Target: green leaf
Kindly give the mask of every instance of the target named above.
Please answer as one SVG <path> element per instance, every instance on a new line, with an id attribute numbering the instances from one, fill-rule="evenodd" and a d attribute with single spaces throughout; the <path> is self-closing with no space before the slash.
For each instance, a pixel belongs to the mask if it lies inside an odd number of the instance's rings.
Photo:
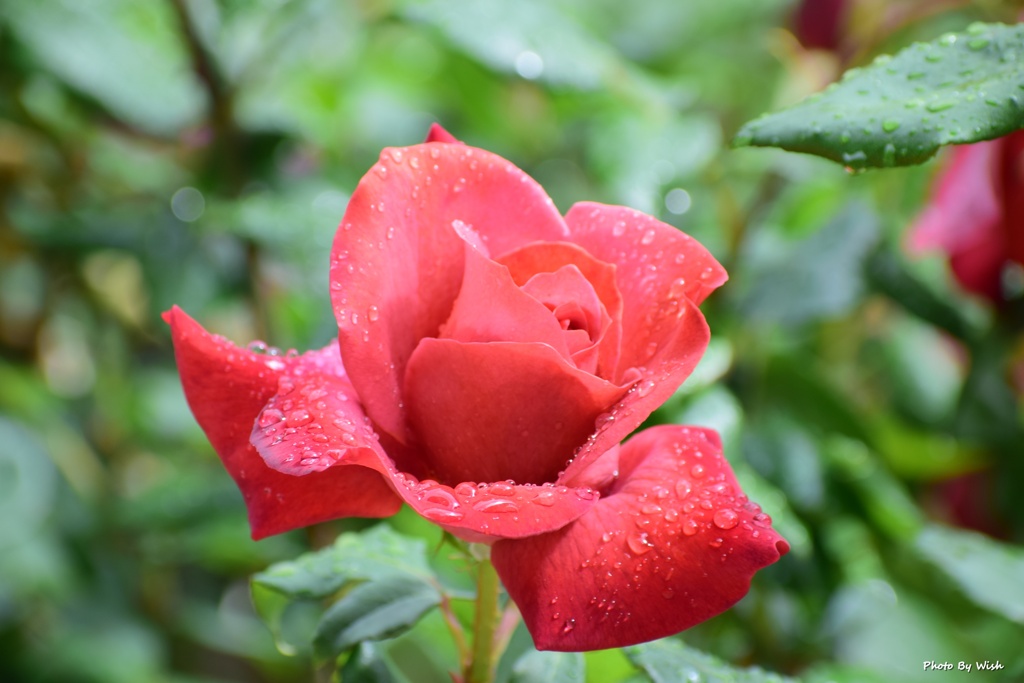
<path id="1" fill-rule="evenodd" d="M 765 264 L 754 267 L 747 279 L 754 285 L 746 291 L 740 302 L 740 310 L 752 320 L 796 324 L 819 318 L 840 315 L 856 304 L 865 289 L 861 266 L 878 237 L 878 219 L 868 207 L 852 202 L 819 231 L 792 247 L 781 251 Z"/>
<path id="2" fill-rule="evenodd" d="M 514 666 L 510 683 L 583 683 L 585 678 L 585 661 L 582 653 L 558 652 L 542 652 L 531 650 L 521 657 Z"/>
<path id="3" fill-rule="evenodd" d="M 912 45 L 893 57 L 880 56 L 869 66 L 848 71 L 841 81 L 787 109 L 766 115 L 743 126 L 734 140 L 734 146 L 770 146 L 822 156 L 855 169 L 920 164 L 935 154 L 940 146 L 974 142 L 995 138 L 1024 127 L 1024 64 L 1016 58 L 1024 49 L 1024 24 L 1012 26 L 974 23 L 964 33 L 949 33 L 931 42 Z"/>
<path id="4" fill-rule="evenodd" d="M 343 533 L 333 545 L 317 552 L 305 554 L 294 560 L 275 564 L 252 577 L 252 597 L 257 612 L 270 629 L 281 653 L 292 655 L 299 651 L 305 636 L 293 635 L 291 609 L 296 600 L 318 600 L 332 596 L 353 582 L 373 581 L 353 589 L 333 609 L 346 600 L 364 599 L 371 586 L 394 580 L 422 585 L 433 592 L 431 599 L 440 600 L 431 584 L 432 573 L 427 562 L 425 541 L 400 535 L 383 523 L 361 533 Z M 420 602 L 412 598 L 412 605 L 392 607 L 399 613 L 413 609 L 425 599 L 423 592 Z M 318 633 L 327 628 L 322 621 L 317 628 Z M 417 618 L 432 605 L 425 605 L 418 614 Z M 334 630 L 348 628 L 344 623 Z M 330 610 L 323 620 L 331 618 Z M 387 620 L 386 613 L 378 618 Z"/>
<path id="5" fill-rule="evenodd" d="M 276 564 L 253 577 L 253 584 L 268 588 L 292 598 L 320 599 L 339 591 L 348 581 L 377 579 L 397 575 L 410 575 L 426 578 L 432 576 L 426 558 L 426 544 L 422 541 L 401 536 L 382 523 L 362 533 L 347 533 L 340 536 L 334 545 L 318 552 L 305 554 L 295 560 Z"/>
<path id="6" fill-rule="evenodd" d="M 387 638 L 400 634 L 415 624 L 426 612 L 440 603 L 441 597 L 437 589 L 419 577 L 398 574 L 390 575 L 358 585 L 329 608 L 317 628 L 313 642 L 315 654 L 323 658 L 333 658 L 363 641 Z"/>
<path id="7" fill-rule="evenodd" d="M 634 664 L 640 668 L 656 683 L 677 683 L 689 681 L 704 683 L 788 683 L 796 680 L 772 673 L 756 667 L 743 669 L 733 667 L 715 657 L 689 647 L 681 641 L 669 638 L 624 649 L 625 653 Z"/>
<path id="8" fill-rule="evenodd" d="M 341 670 L 341 680 L 345 683 L 392 683 L 395 679 L 383 658 L 377 645 L 371 642 L 363 642 L 351 655 Z"/>
<path id="9" fill-rule="evenodd" d="M 38 0 L 33 2 L 7 3 L 0 13 L 9 23 L 19 40 L 45 68 L 79 91 L 88 95 L 130 124 L 155 133 L 169 134 L 197 121 L 203 106 L 202 91 L 190 72 L 188 59 L 170 3 L 154 1 L 100 0 L 86 4 L 69 0 Z"/>
<path id="10" fill-rule="evenodd" d="M 885 246 L 873 252 L 866 260 L 865 269 L 868 281 L 874 289 L 890 297 L 910 313 L 962 340 L 969 340 L 977 335 L 977 331 L 968 318 L 964 316 L 961 310 L 934 292 L 908 269 L 893 247 Z"/>
<path id="11" fill-rule="evenodd" d="M 451 43 L 494 70 L 518 74 L 524 78 L 541 80 L 551 85 L 591 90 L 598 88 L 625 67 L 613 50 L 590 34 L 555 5 L 541 0 L 521 0 L 513 4 L 489 2 L 452 2 L 448 0 L 407 0 L 400 4 L 400 12 L 410 18 L 431 24 L 440 30 Z"/>
<path id="12" fill-rule="evenodd" d="M 928 560 L 957 583 L 966 595 L 978 605 L 1020 624 L 1024 624 L 1024 550 L 998 542 L 977 533 L 930 524 L 917 536 L 915 547 Z"/>

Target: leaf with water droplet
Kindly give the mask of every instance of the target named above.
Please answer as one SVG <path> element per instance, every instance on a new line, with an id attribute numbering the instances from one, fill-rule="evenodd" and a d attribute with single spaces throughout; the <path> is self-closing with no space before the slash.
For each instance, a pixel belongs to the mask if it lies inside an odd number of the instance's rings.
<path id="1" fill-rule="evenodd" d="M 514 663 L 512 671 L 511 683 L 583 683 L 585 676 L 585 661 L 582 653 L 572 653 L 547 651 L 541 652 L 531 648 Z"/>
<path id="2" fill-rule="evenodd" d="M 966 33 L 946 34 L 931 43 L 918 43 L 885 60 L 848 72 L 838 84 L 787 109 L 766 115 L 743 126 L 732 143 L 736 146 L 776 146 L 787 150 L 823 156 L 853 169 L 904 166 L 923 163 L 942 146 L 988 140 L 1024 128 L 1024 112 L 1015 93 L 1024 82 L 1024 68 L 1018 60 L 1004 57 L 1024 49 L 1024 25 L 972 24 Z M 820 122 L 812 130 L 809 121 Z"/>
<path id="3" fill-rule="evenodd" d="M 623 648 L 625 655 L 655 683 L 796 683 L 796 679 L 769 672 L 757 667 L 747 668 L 734 667 L 715 657 L 695 649 L 676 639 L 663 639 L 654 642 Z"/>

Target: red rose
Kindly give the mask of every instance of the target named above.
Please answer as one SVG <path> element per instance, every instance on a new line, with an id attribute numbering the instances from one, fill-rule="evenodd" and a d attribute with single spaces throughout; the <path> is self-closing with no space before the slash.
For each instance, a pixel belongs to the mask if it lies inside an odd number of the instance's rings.
<path id="1" fill-rule="evenodd" d="M 1024 130 L 995 140 L 955 147 L 933 190 L 932 198 L 910 231 L 910 247 L 915 250 L 938 248 L 948 253 L 953 274 L 964 288 L 998 303 L 1004 301 L 1002 281 L 1005 268 L 1012 263 L 1024 267 Z"/>
<path id="2" fill-rule="evenodd" d="M 588 203 L 575 205 L 563 219 L 533 179 L 499 156 L 460 144 L 436 127 L 425 145 L 385 150 L 354 192 L 333 245 L 330 287 L 339 327 L 338 343 L 297 357 L 260 355 L 210 335 L 178 308 L 167 313 L 188 404 L 245 496 L 254 538 L 342 516 L 390 516 L 403 502 L 458 537 L 492 545 L 492 561 L 540 649 L 585 650 L 626 645 L 669 635 L 724 611 L 746 593 L 752 574 L 789 550 L 758 506 L 742 495 L 713 432 L 676 426 L 656 427 L 618 446 L 693 370 L 710 336 L 697 304 L 726 279 L 725 271 L 700 244 L 672 227 L 628 208 Z"/>

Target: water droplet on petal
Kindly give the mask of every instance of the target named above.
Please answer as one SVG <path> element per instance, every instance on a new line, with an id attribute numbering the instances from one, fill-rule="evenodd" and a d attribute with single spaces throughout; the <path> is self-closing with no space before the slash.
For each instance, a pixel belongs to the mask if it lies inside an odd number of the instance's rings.
<path id="1" fill-rule="evenodd" d="M 460 507 L 460 504 L 451 493 L 443 489 L 439 488 L 431 491 L 423 497 L 426 501 L 452 509 Z"/>
<path id="2" fill-rule="evenodd" d="M 515 486 L 501 482 L 492 484 L 488 488 L 488 492 L 494 496 L 511 497 L 515 495 Z"/>
<path id="3" fill-rule="evenodd" d="M 683 534 L 687 536 L 692 536 L 696 534 L 698 530 L 699 526 L 695 520 L 691 519 L 687 519 L 683 524 L 682 528 L 683 530 Z"/>
<path id="4" fill-rule="evenodd" d="M 580 487 L 575 489 L 576 496 L 582 500 L 593 500 L 598 494 L 592 489 L 588 487 Z"/>
<path id="5" fill-rule="evenodd" d="M 297 427 L 305 425 L 312 421 L 312 416 L 305 408 L 300 408 L 290 413 L 285 420 L 288 427 Z"/>
<path id="6" fill-rule="evenodd" d="M 473 506 L 475 510 L 479 512 L 498 513 L 513 513 L 519 511 L 519 507 L 511 501 L 498 499 L 481 500 Z"/>
<path id="7" fill-rule="evenodd" d="M 473 498 L 476 494 L 476 488 L 472 483 L 464 482 L 457 485 L 454 490 L 457 495 L 467 498 Z"/>
<path id="8" fill-rule="evenodd" d="M 653 545 L 650 541 L 646 532 L 643 532 L 636 535 L 630 535 L 627 540 L 627 545 L 632 552 L 637 555 L 641 555 L 646 553 L 653 549 Z"/>
<path id="9" fill-rule="evenodd" d="M 542 491 L 534 498 L 533 502 L 546 507 L 552 507 L 555 503 L 555 497 L 553 491 Z"/>
<path id="10" fill-rule="evenodd" d="M 423 510 L 422 515 L 427 518 L 439 522 L 446 523 L 461 521 L 464 517 L 463 513 L 447 509 L 433 508 Z"/>
<path id="11" fill-rule="evenodd" d="M 260 416 L 259 421 L 259 425 L 261 428 L 265 428 L 277 423 L 284 419 L 284 414 L 280 411 L 272 408 L 264 411 Z"/>
<path id="12" fill-rule="evenodd" d="M 681 500 L 686 498 L 692 492 L 692 484 L 687 480 L 681 479 L 676 482 L 675 487 L 676 496 Z"/>
<path id="13" fill-rule="evenodd" d="M 641 397 L 645 397 L 655 388 L 656 384 L 653 380 L 647 380 L 637 385 L 637 395 Z"/>
<path id="14" fill-rule="evenodd" d="M 715 526 L 721 529 L 726 530 L 734 528 L 739 523 L 739 516 L 734 510 L 728 509 L 717 510 L 713 516 L 713 522 Z"/>
<path id="15" fill-rule="evenodd" d="M 703 477 L 705 473 L 705 469 L 701 464 L 696 464 L 691 468 L 690 473 L 693 477 L 698 479 Z"/>

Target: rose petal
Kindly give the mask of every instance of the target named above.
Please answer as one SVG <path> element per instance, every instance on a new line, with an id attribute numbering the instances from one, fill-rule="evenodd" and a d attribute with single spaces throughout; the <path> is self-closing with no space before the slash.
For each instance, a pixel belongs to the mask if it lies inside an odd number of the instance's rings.
<path id="1" fill-rule="evenodd" d="M 567 243 L 534 243 L 499 256 L 496 261 L 508 267 L 513 279 L 519 286 L 523 286 L 538 274 L 555 272 L 564 267 L 572 265 L 581 273 L 593 289 L 611 320 L 597 343 L 597 363 L 592 372 L 598 376 L 607 379 L 612 377 L 618 360 L 621 329 L 622 298 L 616 283 L 616 270 L 614 266 L 596 259 L 578 245 Z M 578 368 L 586 364 L 582 358 L 576 363 Z"/>
<path id="2" fill-rule="evenodd" d="M 164 314 L 165 321 L 171 326 L 176 358 L 186 398 L 194 415 L 242 493 L 248 510 L 252 536 L 256 539 L 340 517 L 384 517 L 396 513 L 402 503 L 378 474 L 361 467 L 339 468 L 301 478 L 286 475 L 267 467 L 250 443 L 249 437 L 257 417 L 279 386 L 307 373 L 342 375 L 343 371 L 336 344 L 297 357 L 260 355 L 234 345 L 222 338 L 208 333 L 177 306 Z"/>
<path id="3" fill-rule="evenodd" d="M 727 278 L 725 271 L 702 245 L 678 230 L 651 217 L 628 208 L 581 202 L 573 206 L 565 218 L 575 241 L 596 258 L 615 265 L 617 285 L 623 299 L 621 352 L 611 380 L 620 385 L 636 380 L 631 392 L 606 415 L 601 417 L 596 432 L 566 470 L 565 477 L 572 478 L 611 445 L 626 437 L 658 406 L 668 399 L 695 367 L 709 340 L 708 326 L 696 305 Z"/>
<path id="4" fill-rule="evenodd" d="M 725 270 L 703 246 L 688 235 L 652 217 L 629 208 L 586 202 L 573 205 L 565 219 L 572 233 L 572 239 L 596 258 L 616 266 L 616 280 L 623 299 L 622 326 L 623 330 L 622 347 L 616 379 L 632 368 L 646 365 L 660 340 L 666 336 L 679 307 L 671 305 L 686 297 L 698 305 L 728 278 Z"/>
<path id="5" fill-rule="evenodd" d="M 331 284 L 332 303 L 338 320 L 341 351 L 348 374 L 363 401 L 367 413 L 379 427 L 402 442 L 408 442 L 401 389 L 406 363 L 420 339 L 434 335 L 448 316 L 461 284 L 464 242 L 450 227 L 456 221 L 477 234 L 492 253 L 502 253 L 534 241 L 565 241 L 568 228 L 541 187 L 512 164 L 488 152 L 463 145 L 433 142 L 402 149 L 385 149 L 374 168 L 362 178 L 350 201 L 332 249 Z"/>
<path id="6" fill-rule="evenodd" d="M 593 430 L 595 418 L 623 396 L 626 390 L 574 368 L 549 345 L 537 343 L 464 343 L 441 339 L 423 339 L 408 363 L 405 392 L 409 403 L 409 417 L 437 477 L 445 482 L 511 480 L 537 484 L 554 481 L 568 459 Z"/>
<path id="7" fill-rule="evenodd" d="M 489 342 L 498 341 L 547 343 L 566 359 L 571 360 L 564 333 L 556 318 L 545 305 L 516 285 L 506 267 L 489 259 L 467 244 L 462 288 L 453 306 L 451 316 L 442 327 L 438 337 L 464 342 Z"/>
<path id="8" fill-rule="evenodd" d="M 564 265 L 553 273 L 539 273 L 530 278 L 521 289 L 549 309 L 564 331 L 563 337 L 572 359 L 577 368 L 592 373 L 596 373 L 598 362 L 598 346 L 612 322 L 593 287 L 575 265 Z"/>
<path id="9" fill-rule="evenodd" d="M 710 338 L 710 331 L 702 314 L 693 301 L 684 297 L 678 301 L 672 300 L 667 303 L 665 318 L 651 333 L 651 338 L 658 338 L 658 348 L 643 368 L 634 368 L 633 382 L 625 396 L 597 419 L 594 432 L 576 454 L 560 479 L 558 483 L 573 481 L 612 445 L 621 441 L 631 433 L 658 407 L 663 404 L 694 369 L 705 351 Z M 629 375 L 622 377 L 623 386 L 627 386 Z"/>
<path id="10" fill-rule="evenodd" d="M 585 516 L 559 531 L 522 540 L 496 542 L 490 556 L 509 594 L 520 610 L 539 650 L 577 651 L 621 647 L 674 634 L 725 611 L 747 593 L 752 575 L 787 552 L 790 546 L 770 527 L 770 519 L 744 497 L 722 452 L 717 434 L 708 430 L 674 426 L 649 428 L 621 447 L 619 481 Z"/>
<path id="11" fill-rule="evenodd" d="M 346 379 L 334 374 L 309 372 L 296 377 L 284 386 L 285 390 L 272 397 L 252 428 L 251 441 L 270 468 L 298 476 L 286 478 L 305 481 L 339 471 L 369 468 L 386 477 L 392 489 L 419 514 L 465 540 L 486 543 L 502 538 L 519 538 L 560 528 L 586 512 L 595 502 L 597 494 L 590 489 L 580 487 L 513 485 L 503 482 L 479 484 L 469 481 L 445 485 L 400 470 L 381 444 L 366 420 L 353 389 Z"/>
<path id="12" fill-rule="evenodd" d="M 1003 183 L 1004 214 L 1003 219 L 1004 234 L 1007 240 L 1007 258 L 1024 267 L 1024 131 L 1019 131 L 1007 137 L 1004 146 L 1001 168 Z"/>
<path id="13" fill-rule="evenodd" d="M 909 231 L 908 247 L 914 252 L 936 247 L 949 255 L 953 272 L 963 288 L 994 300 L 1001 298 L 1001 271 L 1005 257 L 1006 243 L 1001 218 L 1000 200 L 997 195 L 1000 148 L 1002 139 L 955 147 L 949 164 L 940 179 L 931 201 Z"/>
<path id="14" fill-rule="evenodd" d="M 426 143 L 435 142 L 448 143 L 463 144 L 439 124 L 432 123 L 425 141 Z"/>

